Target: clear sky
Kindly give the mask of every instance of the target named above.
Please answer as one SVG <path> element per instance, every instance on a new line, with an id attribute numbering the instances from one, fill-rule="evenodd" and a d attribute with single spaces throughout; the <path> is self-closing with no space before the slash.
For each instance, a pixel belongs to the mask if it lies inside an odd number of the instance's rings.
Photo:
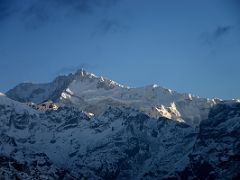
<path id="1" fill-rule="evenodd" d="M 240 98 L 240 1 L 236 0 L 0 0 L 0 91 L 4 92 L 21 82 L 47 82 L 52 80 L 56 75 L 68 73 L 82 67 L 98 75 L 104 76 L 129 86 L 140 86 L 155 84 L 181 92 L 188 92 L 203 97 Z"/>

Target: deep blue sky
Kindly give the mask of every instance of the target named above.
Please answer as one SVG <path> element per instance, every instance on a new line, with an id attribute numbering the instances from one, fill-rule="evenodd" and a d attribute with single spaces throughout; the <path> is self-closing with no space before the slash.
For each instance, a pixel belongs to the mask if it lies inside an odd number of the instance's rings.
<path id="1" fill-rule="evenodd" d="M 240 1 L 236 0 L 104 0 L 0 0 L 0 91 L 5 91 L 21 82 L 46 82 L 50 81 L 59 74 L 65 74 L 82 67 L 98 75 L 102 75 L 126 85 L 135 86 L 142 86 L 155 83 L 180 92 L 189 92 L 204 97 L 240 98 Z"/>

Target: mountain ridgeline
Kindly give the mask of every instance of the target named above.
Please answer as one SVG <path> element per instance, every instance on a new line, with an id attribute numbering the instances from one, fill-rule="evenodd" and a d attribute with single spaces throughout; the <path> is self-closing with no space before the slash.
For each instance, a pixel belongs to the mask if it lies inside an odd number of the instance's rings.
<path id="1" fill-rule="evenodd" d="M 18 85 L 4 94 L 0 94 L 0 179 L 114 179 L 240 179 L 240 102 L 236 100 L 225 100 L 200 98 L 187 93 L 183 94 L 155 85 L 136 88 L 124 86 L 116 82 L 93 74 L 82 69 L 73 74 L 58 77 L 50 83 L 40 84 L 24 83 Z"/>

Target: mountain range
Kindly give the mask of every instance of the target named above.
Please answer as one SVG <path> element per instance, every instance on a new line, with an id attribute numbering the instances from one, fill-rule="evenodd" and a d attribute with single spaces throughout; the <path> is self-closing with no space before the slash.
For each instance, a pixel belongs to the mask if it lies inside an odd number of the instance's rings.
<path id="1" fill-rule="evenodd" d="M 42 84 L 24 83 L 18 85 L 4 94 L 0 92 L 0 179 L 142 179 L 240 179 L 240 101 L 202 98 L 186 93 L 181 93 L 155 85 L 136 88 L 125 86 L 103 77 L 99 77 L 82 69 L 75 73 L 58 77 L 51 82 Z"/>

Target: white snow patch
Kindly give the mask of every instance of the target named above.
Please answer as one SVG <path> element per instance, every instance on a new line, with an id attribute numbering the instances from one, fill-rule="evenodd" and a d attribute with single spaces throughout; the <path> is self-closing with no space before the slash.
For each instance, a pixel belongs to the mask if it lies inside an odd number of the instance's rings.
<path id="1" fill-rule="evenodd" d="M 0 92 L 0 96 L 7 96 L 5 94 Z"/>

